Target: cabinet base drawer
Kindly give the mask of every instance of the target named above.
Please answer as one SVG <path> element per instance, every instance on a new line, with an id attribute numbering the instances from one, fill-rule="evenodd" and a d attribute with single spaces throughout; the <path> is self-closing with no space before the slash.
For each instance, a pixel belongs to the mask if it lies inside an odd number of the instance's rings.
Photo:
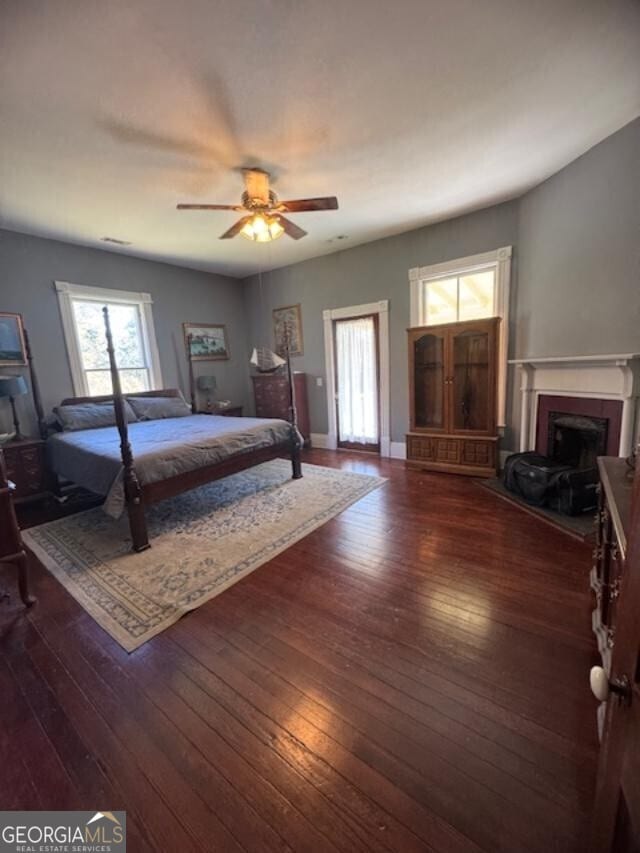
<path id="1" fill-rule="evenodd" d="M 497 460 L 497 438 L 486 437 L 478 438 L 411 433 L 406 435 L 407 465 L 428 470 L 477 476 L 495 476 Z"/>

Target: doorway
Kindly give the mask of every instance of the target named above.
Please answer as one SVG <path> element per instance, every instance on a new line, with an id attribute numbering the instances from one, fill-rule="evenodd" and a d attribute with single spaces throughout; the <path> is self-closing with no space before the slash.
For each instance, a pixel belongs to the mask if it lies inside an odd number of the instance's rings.
<path id="1" fill-rule="evenodd" d="M 389 341 L 389 300 L 348 307 L 323 310 L 325 352 L 328 432 L 326 436 L 318 436 L 326 448 L 351 447 L 360 450 L 379 452 L 382 457 L 391 456 L 390 423 Z M 340 378 L 337 354 L 337 334 L 341 337 L 347 355 L 343 360 Z M 354 398 L 359 392 L 362 396 L 360 402 L 361 411 L 351 412 L 350 398 Z M 365 369 L 358 376 L 356 352 L 363 351 Z M 371 387 L 373 374 L 372 365 L 375 370 L 375 396 L 367 389 Z M 347 399 L 342 401 L 342 417 L 340 413 L 340 385 L 343 393 L 347 392 Z M 349 381 L 349 363 L 354 364 L 355 377 Z M 347 321 L 345 326 L 335 328 L 341 321 Z M 366 320 L 364 324 L 356 325 L 356 320 Z M 372 324 L 374 328 L 373 340 L 371 330 Z M 372 345 L 375 356 L 371 358 Z M 350 388 L 357 389 L 352 395 Z"/>
<path id="2" fill-rule="evenodd" d="M 341 448 L 380 453 L 379 341 L 377 315 L 362 316 L 334 320 L 335 383 L 336 387 L 335 399 L 337 432 L 337 445 Z"/>

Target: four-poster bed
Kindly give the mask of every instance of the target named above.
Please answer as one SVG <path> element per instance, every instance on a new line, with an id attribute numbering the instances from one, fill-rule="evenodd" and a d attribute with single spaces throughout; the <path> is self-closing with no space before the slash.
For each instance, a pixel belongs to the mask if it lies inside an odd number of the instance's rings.
<path id="1" fill-rule="evenodd" d="M 77 397 L 64 400 L 62 406 L 113 402 L 116 428 L 86 429 L 68 433 L 57 433 L 49 439 L 49 458 L 55 472 L 91 489 L 91 476 L 103 477 L 98 493 L 105 494 L 105 477 L 113 479 L 114 465 L 118 468 L 117 481 L 129 522 L 133 550 L 142 551 L 150 546 L 145 513 L 146 506 L 283 455 L 291 457 L 293 479 L 302 478 L 300 454 L 302 442 L 298 431 L 294 388 L 289 357 L 287 362 L 290 408 L 289 421 L 242 418 L 229 418 L 194 415 L 162 421 L 130 422 L 127 399 L 162 398 L 183 398 L 177 389 L 123 395 L 113 343 L 108 308 L 104 306 L 103 311 L 113 394 L 105 397 Z"/>

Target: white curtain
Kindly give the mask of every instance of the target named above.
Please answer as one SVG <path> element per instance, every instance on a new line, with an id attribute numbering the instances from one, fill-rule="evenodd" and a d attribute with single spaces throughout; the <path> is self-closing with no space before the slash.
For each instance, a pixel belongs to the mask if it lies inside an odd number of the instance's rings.
<path id="1" fill-rule="evenodd" d="M 336 322 L 336 340 L 338 403 L 339 437 L 341 441 L 361 443 L 375 443 L 379 442 L 376 336 L 374 321 L 372 316 Z"/>

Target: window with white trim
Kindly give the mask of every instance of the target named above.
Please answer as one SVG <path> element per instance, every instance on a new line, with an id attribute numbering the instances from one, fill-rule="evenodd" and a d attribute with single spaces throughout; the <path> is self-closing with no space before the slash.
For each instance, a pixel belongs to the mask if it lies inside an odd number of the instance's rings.
<path id="1" fill-rule="evenodd" d="M 486 318 L 496 316 L 501 317 L 500 334 L 497 411 L 498 425 L 504 428 L 506 419 L 506 398 L 508 343 L 510 273 L 512 248 L 508 246 L 489 252 L 410 270 L 409 275 L 411 294 L 411 326 L 415 327 Z"/>
<path id="2" fill-rule="evenodd" d="M 449 276 L 441 278 L 422 280 L 420 284 L 422 289 L 420 296 L 420 325 L 429 325 L 479 319 L 495 316 L 495 269 L 488 269 L 456 276 Z"/>
<path id="3" fill-rule="evenodd" d="M 123 392 L 133 393 L 162 387 L 159 360 L 152 315 L 152 302 L 150 294 L 75 285 L 64 282 L 55 282 L 57 290 L 75 394 L 79 396 L 99 396 L 113 393 L 106 345 L 103 307 L 108 307 L 115 352 Z"/>

